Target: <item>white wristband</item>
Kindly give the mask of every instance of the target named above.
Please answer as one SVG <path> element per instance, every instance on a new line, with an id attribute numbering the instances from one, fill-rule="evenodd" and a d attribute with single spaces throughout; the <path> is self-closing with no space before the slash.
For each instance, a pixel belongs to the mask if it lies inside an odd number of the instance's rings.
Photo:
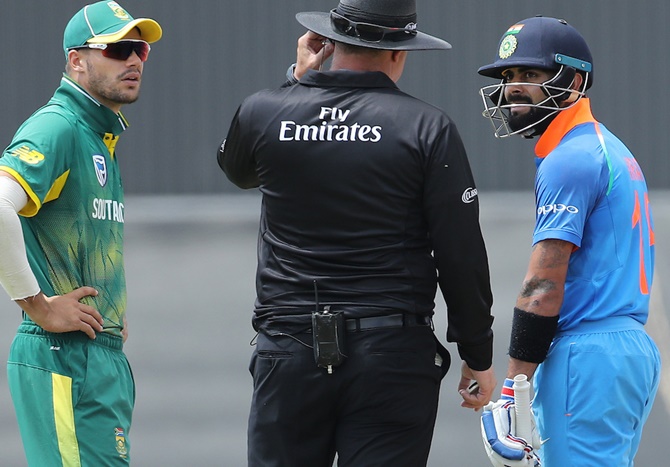
<path id="1" fill-rule="evenodd" d="M 0 232 L 3 232 L 0 236 L 0 283 L 12 300 L 20 300 L 37 295 L 40 291 L 38 283 L 28 263 L 22 229 L 18 213 L 28 202 L 27 194 L 18 182 L 7 176 L 0 176 Z"/>

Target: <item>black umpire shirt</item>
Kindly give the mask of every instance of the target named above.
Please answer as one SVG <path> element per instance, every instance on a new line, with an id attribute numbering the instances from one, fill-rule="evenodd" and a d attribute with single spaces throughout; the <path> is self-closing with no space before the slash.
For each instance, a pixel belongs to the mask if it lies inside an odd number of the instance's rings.
<path id="1" fill-rule="evenodd" d="M 347 71 L 316 72 L 310 70 L 297 85 L 257 93 L 247 98 L 238 109 L 218 156 L 219 164 L 232 182 L 242 188 L 260 187 L 263 197 L 258 248 L 257 291 L 254 324 L 256 328 L 310 314 L 317 305 L 330 305 L 332 311 L 344 310 L 347 319 L 404 312 L 432 317 L 438 280 L 448 311 L 447 341 L 458 343 L 459 355 L 476 371 L 489 368 L 492 356 L 492 297 L 487 256 L 480 228 L 477 192 L 466 153 L 456 127 L 444 112 L 400 91 L 385 73 Z"/>

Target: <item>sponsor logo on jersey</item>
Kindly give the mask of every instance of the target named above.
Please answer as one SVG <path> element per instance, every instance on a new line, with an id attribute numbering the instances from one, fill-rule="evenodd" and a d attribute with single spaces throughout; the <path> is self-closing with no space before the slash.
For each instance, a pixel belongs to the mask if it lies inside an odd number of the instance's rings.
<path id="1" fill-rule="evenodd" d="M 464 191 L 462 195 L 462 199 L 463 203 L 472 203 L 477 196 L 479 191 L 475 188 L 469 187 Z"/>
<path id="2" fill-rule="evenodd" d="M 98 181 L 103 188 L 106 184 L 107 180 L 107 173 L 106 160 L 104 156 L 100 155 L 93 155 L 92 157 L 94 165 L 95 171 Z"/>
<path id="3" fill-rule="evenodd" d="M 94 197 L 93 202 L 91 217 L 98 220 L 107 220 L 122 223 L 124 223 L 124 204 L 114 200 L 110 200 L 95 198 Z"/>
<path id="4" fill-rule="evenodd" d="M 281 142 L 296 141 L 312 141 L 363 142 L 378 143 L 382 138 L 382 127 L 378 125 L 363 124 L 356 122 L 350 124 L 346 122 L 351 113 L 350 109 L 341 109 L 337 107 L 321 107 L 318 116 L 320 123 L 316 124 L 301 124 L 291 120 L 281 120 L 278 137 Z"/>
<path id="5" fill-rule="evenodd" d="M 44 155 L 36 150 L 24 145 L 11 151 L 10 155 L 18 158 L 24 162 L 31 165 L 35 165 L 44 160 Z"/>
<path id="6" fill-rule="evenodd" d="M 549 204 L 551 205 L 546 205 L 538 207 L 537 212 L 538 215 L 543 215 L 564 213 L 565 212 L 571 214 L 577 214 L 579 211 L 577 207 L 571 205 L 559 204 Z"/>

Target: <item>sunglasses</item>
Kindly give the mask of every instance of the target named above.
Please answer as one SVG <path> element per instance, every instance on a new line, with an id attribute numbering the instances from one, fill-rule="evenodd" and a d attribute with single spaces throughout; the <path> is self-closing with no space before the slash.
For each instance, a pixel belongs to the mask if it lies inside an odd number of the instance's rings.
<path id="1" fill-rule="evenodd" d="M 335 10 L 331 10 L 330 15 L 330 21 L 333 29 L 351 37 L 356 37 L 362 41 L 373 43 L 381 42 L 385 38 L 394 41 L 400 41 L 410 39 L 415 36 L 417 32 L 415 23 L 410 23 L 403 28 L 386 27 L 378 25 L 362 22 L 355 22 L 335 12 Z"/>
<path id="2" fill-rule="evenodd" d="M 73 47 L 68 50 L 73 50 L 87 48 L 100 50 L 103 56 L 107 58 L 124 61 L 128 59 L 134 51 L 143 63 L 147 60 L 151 47 L 147 42 L 140 40 L 131 40 L 129 39 L 106 44 L 86 44 L 82 46 Z"/>

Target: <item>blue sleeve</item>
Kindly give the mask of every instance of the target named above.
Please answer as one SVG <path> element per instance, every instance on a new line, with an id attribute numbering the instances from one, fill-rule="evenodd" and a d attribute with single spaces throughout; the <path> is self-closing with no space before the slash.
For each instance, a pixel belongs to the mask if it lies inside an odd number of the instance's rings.
<path id="1" fill-rule="evenodd" d="M 598 148 L 592 148 L 596 153 L 589 151 L 585 148 L 571 145 L 564 147 L 559 146 L 540 163 L 537 172 L 535 184 L 536 206 L 536 222 L 533 239 L 533 245 L 545 239 L 557 239 L 567 241 L 580 248 L 586 220 L 601 194 L 600 182 L 602 166 L 597 157 Z"/>

